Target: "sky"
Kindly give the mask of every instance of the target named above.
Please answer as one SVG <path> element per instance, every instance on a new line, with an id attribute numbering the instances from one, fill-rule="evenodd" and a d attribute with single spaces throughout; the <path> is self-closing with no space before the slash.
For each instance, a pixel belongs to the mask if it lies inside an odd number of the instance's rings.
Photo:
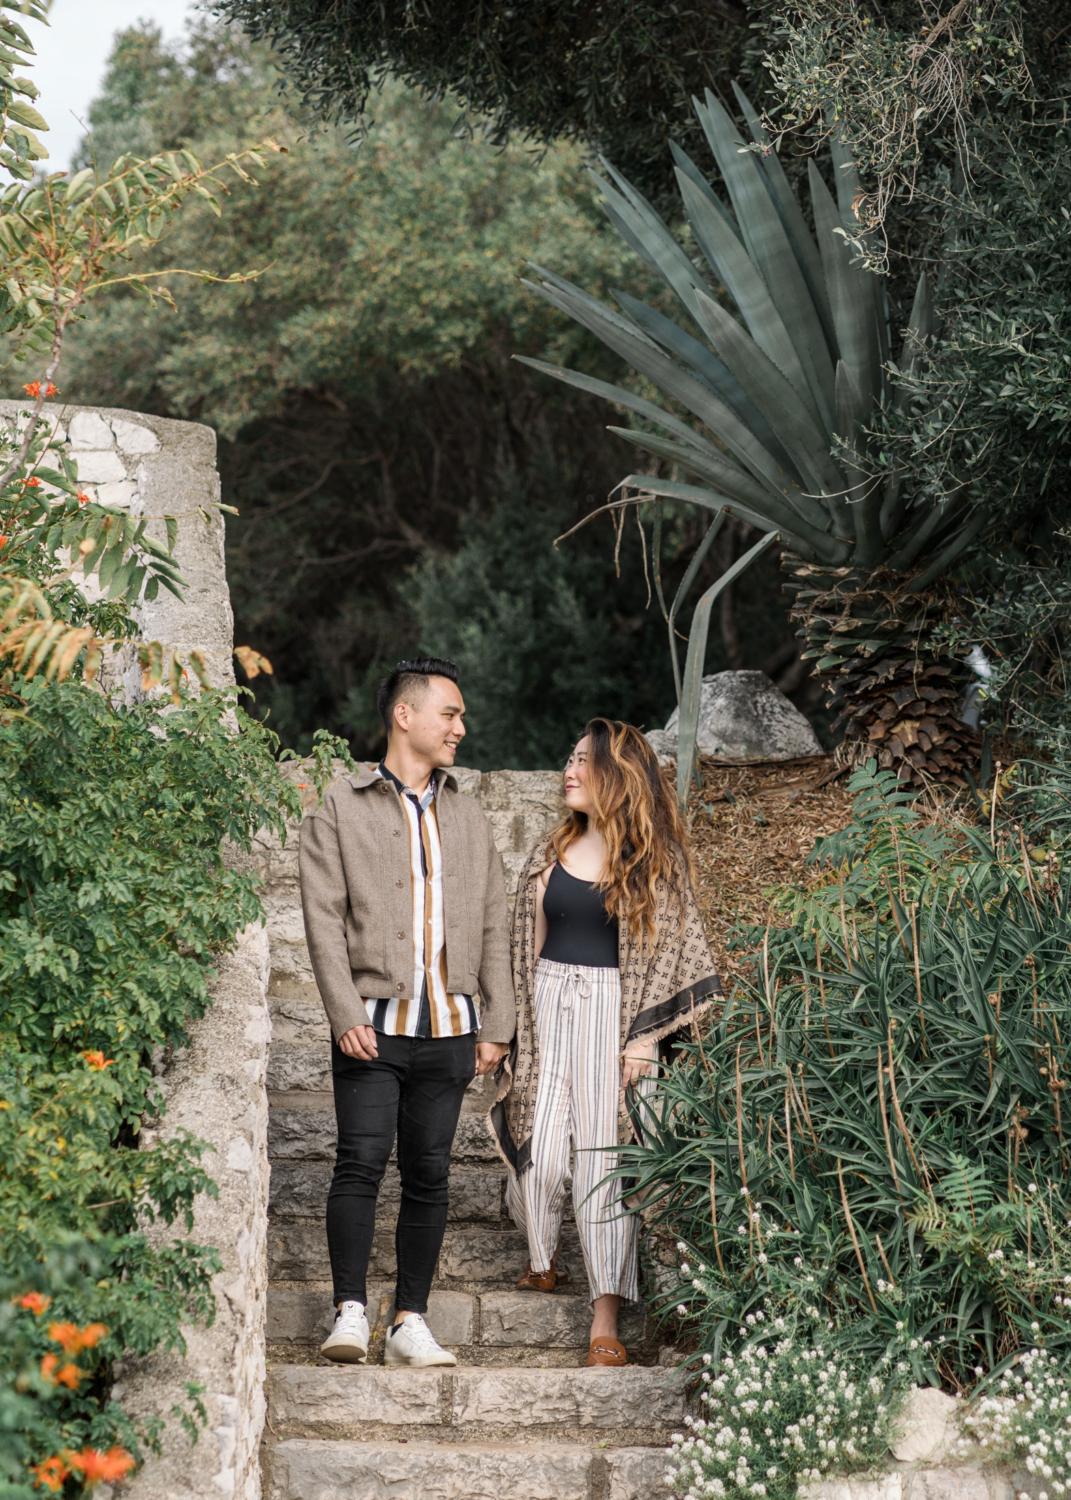
<path id="1" fill-rule="evenodd" d="M 193 0 L 53 0 L 48 28 L 25 18 L 19 18 L 38 52 L 30 76 L 41 92 L 34 105 L 51 126 L 48 132 L 39 136 L 49 151 L 47 171 L 64 171 L 83 133 L 76 117 L 84 118 L 91 102 L 98 92 L 114 33 L 143 19 L 157 23 L 169 39 L 183 34 L 185 20 L 194 10 Z"/>

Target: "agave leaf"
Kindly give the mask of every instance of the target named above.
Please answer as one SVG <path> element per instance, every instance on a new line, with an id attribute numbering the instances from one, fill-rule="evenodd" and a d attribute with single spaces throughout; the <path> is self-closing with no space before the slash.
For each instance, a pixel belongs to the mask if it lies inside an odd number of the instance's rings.
<path id="1" fill-rule="evenodd" d="M 844 541 L 814 530 L 784 506 L 776 508 L 783 520 L 774 515 L 775 508 L 765 495 L 760 495 L 758 505 L 741 495 L 730 476 L 722 492 L 691 483 L 648 476 L 632 476 L 629 481 L 653 494 L 697 504 L 709 510 L 726 505 L 732 514 L 763 530 L 774 528 L 792 548 L 807 560 L 818 560 L 836 566 L 848 560 L 849 548 Z M 689 466 L 713 484 L 722 485 L 723 477 L 716 468 L 690 456 L 681 446 L 641 431 L 611 426 L 608 430 L 656 453 Z"/>
<path id="2" fill-rule="evenodd" d="M 838 207 L 842 225 L 869 250 L 873 248 L 873 237 L 863 231 L 856 205 L 865 196 L 857 164 L 837 131 L 830 136 L 830 145 Z M 883 278 L 858 268 L 864 279 L 864 285 L 871 302 L 875 337 L 879 346 L 878 356 L 881 361 L 887 361 L 891 354 L 888 333 L 887 313 L 883 305 Z"/>
<path id="3" fill-rule="evenodd" d="M 548 284 L 586 306 L 594 316 L 607 318 L 612 321 L 619 320 L 622 330 L 634 336 L 644 338 L 648 337 L 637 323 L 626 318 L 619 319 L 619 315 L 608 305 L 562 277 L 533 261 L 528 261 L 530 268 Z"/>
<path id="4" fill-rule="evenodd" d="M 608 346 L 624 358 L 640 374 L 652 380 L 659 389 L 681 403 L 723 442 L 729 450 L 777 495 L 782 492 L 787 477 L 776 460 L 724 402 L 715 396 L 691 374 L 642 336 L 622 328 L 620 318 L 607 319 L 554 288 L 523 282 L 595 333 Z"/>
<path id="5" fill-rule="evenodd" d="M 862 280 L 867 274 L 851 264 L 851 249 L 842 234 L 835 232 L 842 228 L 831 196 L 813 161 L 809 159 L 808 167 L 820 252 L 822 257 L 841 357 L 848 366 L 866 401 L 868 414 L 879 396 L 881 381 L 877 358 L 877 342 L 872 316 L 872 300 Z"/>
<path id="6" fill-rule="evenodd" d="M 881 491 L 877 480 L 872 478 L 858 464 L 850 464 L 842 458 L 849 475 L 851 487 L 849 506 L 857 540 L 857 559 L 861 567 L 872 568 L 881 560 L 884 544 L 880 527 Z M 865 418 L 865 402 L 849 367 L 842 359 L 837 365 L 837 412 L 838 434 L 855 452 L 859 426 Z"/>
<path id="7" fill-rule="evenodd" d="M 619 231 L 645 261 L 672 289 L 692 316 L 696 317 L 693 287 L 699 284 L 710 291 L 700 273 L 658 215 L 652 209 L 642 210 L 595 172 L 591 176 L 603 195 L 603 208 Z M 624 182 L 608 163 L 603 163 L 617 181 Z"/>
<path id="8" fill-rule="evenodd" d="M 660 425 L 696 450 L 698 456 L 705 456 L 725 462 L 725 455 L 706 440 L 689 425 L 654 403 L 626 389 L 557 365 L 526 356 L 513 355 L 517 361 L 563 382 L 633 411 L 639 415 Z"/>
<path id="9" fill-rule="evenodd" d="M 947 527 L 963 515 L 965 503 L 961 494 L 940 502 L 930 504 L 898 540 L 900 547 L 890 560 L 890 566 L 899 571 L 906 571 L 927 544 L 931 544 Z"/>
<path id="10" fill-rule="evenodd" d="M 755 342 L 801 394 L 807 390 L 806 375 L 796 349 L 764 282 L 749 258 L 743 245 L 725 226 L 720 217 L 712 211 L 688 178 L 678 173 L 678 180 L 690 224 L 704 255 L 736 303 Z M 698 308 L 698 301 L 693 291 L 693 315 L 705 332 L 705 325 Z M 814 406 L 815 421 L 819 420 L 818 408 Z"/>
<path id="11" fill-rule="evenodd" d="M 777 422 L 782 439 L 793 456 L 795 469 L 806 475 L 813 486 L 832 497 L 842 496 L 847 488 L 845 479 L 830 456 L 824 434 L 790 383 L 723 308 L 700 292 L 697 299 L 712 343 L 750 398 L 768 421 Z M 842 507 L 833 502 L 832 514 L 838 516 Z"/>
<path id="12" fill-rule="evenodd" d="M 923 271 L 919 278 L 903 342 L 901 357 L 901 368 L 907 376 L 912 377 L 919 367 L 922 349 L 929 341 L 933 332 L 933 305 L 928 279 Z M 909 398 L 909 391 L 906 385 L 899 384 L 893 394 L 893 405 L 896 410 L 904 410 Z"/>
<path id="13" fill-rule="evenodd" d="M 713 390 L 736 414 L 774 456 L 791 472 L 794 468 L 793 460 L 773 428 L 746 394 L 731 370 L 706 346 L 685 332 L 677 323 L 623 291 L 615 289 L 612 294 L 626 312 L 643 331 L 660 343 L 672 354 L 691 365 L 696 374 L 707 381 Z"/>
<path id="14" fill-rule="evenodd" d="M 765 535 L 728 569 L 701 597 L 693 614 L 679 712 L 677 763 L 677 788 L 679 804 L 686 808 L 695 766 L 698 718 L 701 701 L 702 681 L 711 612 L 717 599 L 751 564 L 778 540 L 777 531 L 771 531 Z"/>
<path id="15" fill-rule="evenodd" d="M 834 406 L 834 371 L 825 332 L 786 230 L 769 191 L 761 165 L 755 154 L 738 149 L 739 131 L 714 95 L 707 89 L 705 108 L 696 106 L 729 191 L 751 261 L 762 276 L 794 344 L 808 381 L 807 392 L 816 402 L 827 430 L 831 432 Z"/>
<path id="16" fill-rule="evenodd" d="M 727 225 L 743 244 L 740 230 L 733 215 L 713 190 L 703 173 L 677 143 L 670 141 L 670 148 L 676 168 L 689 179 L 710 203 L 711 207 L 723 217 Z"/>
<path id="17" fill-rule="evenodd" d="M 733 89 L 755 143 L 764 146 L 762 165 L 768 186 L 781 217 L 824 328 L 831 358 L 835 364 L 839 354 L 820 253 L 776 152 L 772 147 L 756 111 L 738 84 L 734 80 Z"/>

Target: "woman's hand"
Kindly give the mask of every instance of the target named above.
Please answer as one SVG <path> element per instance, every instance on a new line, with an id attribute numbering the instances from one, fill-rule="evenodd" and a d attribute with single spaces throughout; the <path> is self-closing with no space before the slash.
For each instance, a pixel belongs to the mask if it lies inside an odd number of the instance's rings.
<path id="1" fill-rule="evenodd" d="M 656 1041 L 630 1046 L 624 1053 L 622 1069 L 622 1087 L 626 1088 L 637 1083 L 652 1072 L 658 1057 L 658 1050 Z"/>

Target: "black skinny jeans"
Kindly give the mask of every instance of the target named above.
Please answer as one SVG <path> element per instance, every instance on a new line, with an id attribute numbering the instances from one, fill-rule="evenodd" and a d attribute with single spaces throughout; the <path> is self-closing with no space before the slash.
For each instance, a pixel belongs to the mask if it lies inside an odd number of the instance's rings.
<path id="1" fill-rule="evenodd" d="M 366 1279 L 374 1229 L 377 1195 L 397 1132 L 401 1201 L 396 1230 L 397 1277 L 395 1307 L 424 1314 L 446 1226 L 450 1154 L 466 1087 L 474 1077 L 476 1033 L 442 1038 L 377 1035 L 378 1057 L 372 1061 L 351 1058 L 332 1040 L 332 1071 L 338 1135 L 336 1163 L 327 1203 L 326 1225 L 336 1304 L 346 1299 L 367 1303 Z"/>

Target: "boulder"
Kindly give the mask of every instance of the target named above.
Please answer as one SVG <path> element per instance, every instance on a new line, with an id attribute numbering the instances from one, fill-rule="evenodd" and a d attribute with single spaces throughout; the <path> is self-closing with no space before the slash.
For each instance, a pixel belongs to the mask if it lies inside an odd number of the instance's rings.
<path id="1" fill-rule="evenodd" d="M 702 753 L 736 757 L 788 759 L 794 757 L 822 753 L 822 748 L 809 721 L 762 671 L 727 671 L 703 677 L 697 737 L 698 748 Z M 679 711 L 675 709 L 664 729 L 649 732 L 647 737 L 660 756 L 676 755 Z"/>

